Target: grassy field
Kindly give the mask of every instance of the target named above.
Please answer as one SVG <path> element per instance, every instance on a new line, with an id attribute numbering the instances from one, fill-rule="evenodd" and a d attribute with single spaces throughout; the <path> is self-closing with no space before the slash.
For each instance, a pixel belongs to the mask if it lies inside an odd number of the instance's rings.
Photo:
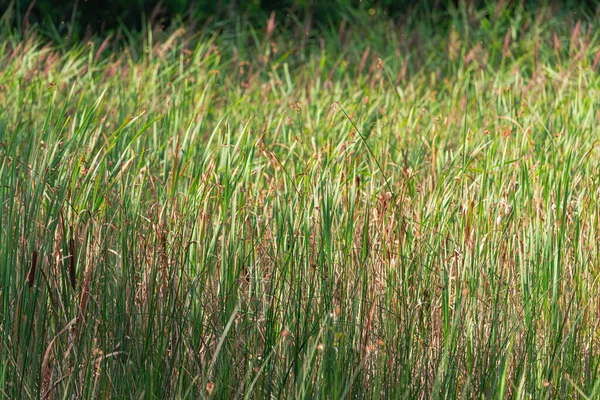
<path id="1" fill-rule="evenodd" d="M 47 42 L 44 32 L 0 35 L 0 397 L 13 398 L 482 398 L 595 398 L 600 394 L 599 205 L 600 41 L 597 24 L 590 16 L 547 9 L 509 14 L 492 8 L 472 14 L 463 10 L 393 24 L 380 15 L 351 15 L 341 30 L 323 29 L 314 34 L 308 23 L 249 25 L 242 17 L 222 26 L 129 32 L 80 44 Z"/>

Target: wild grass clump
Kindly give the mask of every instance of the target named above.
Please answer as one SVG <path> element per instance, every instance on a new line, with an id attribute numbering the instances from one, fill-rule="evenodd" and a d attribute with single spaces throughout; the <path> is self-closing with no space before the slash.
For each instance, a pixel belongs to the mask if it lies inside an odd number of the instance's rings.
<path id="1" fill-rule="evenodd" d="M 289 35 L 269 22 L 260 28 L 240 21 L 217 33 L 210 26 L 197 34 L 183 28 L 121 38 L 98 38 L 66 49 L 33 35 L 0 37 L 0 396 L 10 398 L 489 398 L 595 398 L 598 394 L 599 248 L 599 46 L 596 21 L 580 14 L 561 14 L 546 8 L 533 15 L 516 10 L 511 16 L 494 7 L 478 13 L 450 12 L 450 31 L 437 30 L 434 19 L 398 24 L 369 18 L 323 37 Z"/>

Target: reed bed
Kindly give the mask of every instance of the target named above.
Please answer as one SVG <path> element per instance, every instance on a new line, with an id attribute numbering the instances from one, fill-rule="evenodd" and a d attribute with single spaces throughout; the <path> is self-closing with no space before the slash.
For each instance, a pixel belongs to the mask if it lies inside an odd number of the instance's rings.
<path id="1" fill-rule="evenodd" d="M 257 27 L 240 16 L 224 26 L 158 28 L 150 25 L 142 32 L 92 38 L 82 45 L 48 41 L 43 32 L 0 33 L 0 397 L 13 398 L 493 398 L 596 398 L 599 387 L 599 196 L 600 48 L 597 19 L 547 8 L 533 12 L 489 7 L 477 12 L 457 8 L 446 14 L 393 22 L 378 15 L 351 15 L 343 30 L 310 31 L 310 21 L 283 28 L 272 19 Z"/>

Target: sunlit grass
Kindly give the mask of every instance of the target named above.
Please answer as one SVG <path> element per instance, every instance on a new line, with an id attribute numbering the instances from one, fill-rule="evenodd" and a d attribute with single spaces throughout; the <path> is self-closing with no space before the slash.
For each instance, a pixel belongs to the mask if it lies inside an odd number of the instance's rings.
<path id="1" fill-rule="evenodd" d="M 326 32 L 300 39 L 281 28 L 247 26 L 241 19 L 217 34 L 210 27 L 198 34 L 184 29 L 94 40 L 67 49 L 36 37 L 0 36 L 0 396 L 11 398 L 202 398 L 488 398 L 594 397 L 598 396 L 599 240 L 598 64 L 600 44 L 591 18 L 548 10 L 508 14 L 492 8 L 485 14 L 453 13 L 400 25 L 356 15 L 343 34 Z"/>

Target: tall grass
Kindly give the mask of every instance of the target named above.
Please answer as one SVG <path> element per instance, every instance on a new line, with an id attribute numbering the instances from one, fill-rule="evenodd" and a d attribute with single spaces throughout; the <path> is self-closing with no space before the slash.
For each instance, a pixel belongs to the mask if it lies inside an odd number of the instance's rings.
<path id="1" fill-rule="evenodd" d="M 3 34 L 0 44 L 0 396 L 10 398 L 557 398 L 596 398 L 599 387 L 599 235 L 598 64 L 600 52 L 596 22 L 582 14 L 561 14 L 545 8 L 534 15 L 517 10 L 511 15 L 491 7 L 486 12 L 451 11 L 449 30 L 439 29 L 434 17 L 398 26 L 374 16 L 320 37 L 288 34 L 281 27 L 251 26 L 240 19 L 219 34 L 211 26 L 200 32 L 146 30 L 143 37 L 124 35 L 113 50 L 114 38 L 100 38 L 67 49 L 32 36 L 20 38 Z"/>

